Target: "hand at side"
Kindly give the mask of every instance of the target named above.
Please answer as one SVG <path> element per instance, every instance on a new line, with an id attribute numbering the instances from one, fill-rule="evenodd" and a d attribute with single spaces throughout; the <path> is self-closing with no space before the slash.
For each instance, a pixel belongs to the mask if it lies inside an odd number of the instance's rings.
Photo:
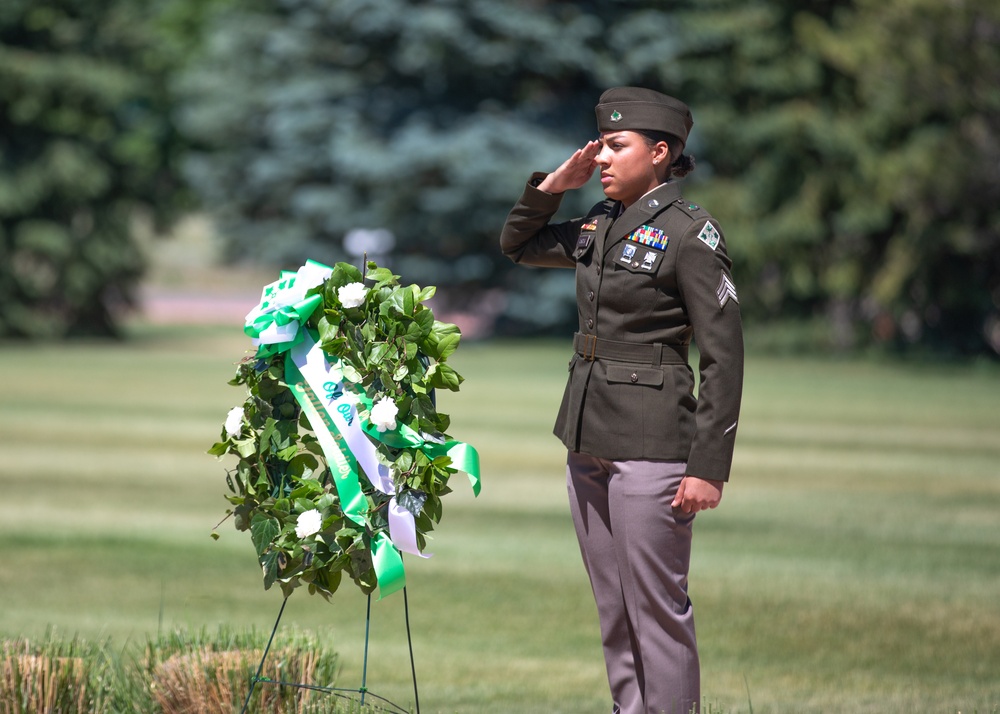
<path id="1" fill-rule="evenodd" d="M 685 476 L 682 480 L 677 493 L 671 505 L 687 513 L 696 513 L 702 510 L 716 508 L 720 502 L 725 481 L 703 479 L 691 476 Z"/>

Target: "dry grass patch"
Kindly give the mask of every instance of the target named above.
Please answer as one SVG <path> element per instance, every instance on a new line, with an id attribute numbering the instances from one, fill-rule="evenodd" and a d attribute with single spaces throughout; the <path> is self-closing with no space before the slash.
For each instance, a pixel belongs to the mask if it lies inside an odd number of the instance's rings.
<path id="1" fill-rule="evenodd" d="M 80 657 L 70 657 L 28 653 L 24 651 L 28 646 L 25 641 L 3 642 L 3 656 L 0 662 L 0 714 L 28 714 L 34 712 L 44 712 L 48 714 L 58 714 L 89 711 L 86 662 Z"/>

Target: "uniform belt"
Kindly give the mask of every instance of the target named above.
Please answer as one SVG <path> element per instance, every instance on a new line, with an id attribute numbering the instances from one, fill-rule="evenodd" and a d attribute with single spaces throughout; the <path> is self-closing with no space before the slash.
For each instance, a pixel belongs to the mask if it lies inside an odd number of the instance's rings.
<path id="1" fill-rule="evenodd" d="M 654 343 L 636 343 L 607 340 L 589 334 L 574 333 L 574 350 L 588 361 L 599 359 L 649 364 L 656 367 L 662 364 L 687 364 L 688 354 L 688 346 L 684 344 Z"/>

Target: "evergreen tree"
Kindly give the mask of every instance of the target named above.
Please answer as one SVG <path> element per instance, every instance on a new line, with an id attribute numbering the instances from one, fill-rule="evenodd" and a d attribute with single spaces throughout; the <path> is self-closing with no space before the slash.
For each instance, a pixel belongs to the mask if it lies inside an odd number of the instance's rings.
<path id="1" fill-rule="evenodd" d="M 713 180 L 704 187 L 705 201 L 721 214 L 733 239 L 744 309 L 750 319 L 797 320 L 814 325 L 806 340 L 838 348 L 874 343 L 905 347 L 920 344 L 945 352 L 1000 351 L 1000 143 L 1000 7 L 989 0 L 858 0 L 854 2 L 715 1 L 709 7 L 699 2 L 680 15 L 685 45 L 677 57 L 684 95 L 695 104 Z"/>
<path id="2" fill-rule="evenodd" d="M 170 124 L 165 87 L 170 55 L 156 37 L 155 4 L 136 0 L 5 0 L 0 7 L 0 336 L 17 337 L 116 334 L 120 313 L 129 307 L 144 261 L 129 231 L 137 205 L 145 205 L 160 219 L 170 215 L 178 187 L 171 161 L 178 139 Z"/>
<path id="3" fill-rule="evenodd" d="M 233 256 L 296 265 L 307 257 L 327 262 L 352 258 L 342 241 L 354 229 L 388 229 L 397 239 L 391 266 L 408 280 L 460 289 L 502 284 L 511 288 L 507 314 L 520 324 L 569 325 L 574 319 L 572 276 L 568 271 L 512 271 L 496 245 L 501 224 L 531 170 L 550 170 L 595 133 L 593 107 L 604 86 L 623 77 L 602 37 L 617 14 L 614 4 L 429 0 L 260 0 L 253 11 L 235 7 L 214 24 L 206 53 L 180 84 L 182 130 L 207 150 L 189 160 L 187 176 L 220 220 Z M 602 196 L 596 184 L 587 195 L 567 197 L 564 214 L 571 215 Z"/>
<path id="4" fill-rule="evenodd" d="M 997 149 L 1000 73 L 997 5 L 989 0 L 805 0 L 688 0 L 684 2 L 551 2 L 472 0 L 257 0 L 234 6 L 213 25 L 205 55 L 181 81 L 183 128 L 204 149 L 188 163 L 188 175 L 229 236 L 232 256 L 296 264 L 309 257 L 327 261 L 349 258 L 342 241 L 354 228 L 389 229 L 398 241 L 393 266 L 409 280 L 448 286 L 503 285 L 509 290 L 508 317 L 541 330 L 574 325 L 572 275 L 567 271 L 513 271 L 496 251 L 497 230 L 530 169 L 549 170 L 594 133 L 593 104 L 605 87 L 636 83 L 678 95 L 693 107 L 696 123 L 688 148 L 700 161 L 685 191 L 711 208 L 726 228 L 747 322 L 796 322 L 810 327 L 795 343 L 844 349 L 874 343 L 973 352 L 1000 348 Z M 574 214 L 602 196 L 596 184 L 567 198 L 562 215 Z"/>

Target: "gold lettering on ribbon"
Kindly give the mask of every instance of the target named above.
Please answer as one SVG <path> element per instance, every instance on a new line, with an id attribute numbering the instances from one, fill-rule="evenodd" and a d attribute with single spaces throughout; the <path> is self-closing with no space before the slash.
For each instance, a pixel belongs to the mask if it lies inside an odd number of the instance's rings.
<path id="1" fill-rule="evenodd" d="M 331 416 L 328 413 L 325 407 L 316 394 L 306 382 L 299 382 L 293 386 L 303 394 L 319 415 L 328 431 L 335 441 L 340 442 L 345 439 L 336 428 Z M 337 462 L 338 478 L 343 479 L 348 478 L 352 472 L 346 459 L 341 459 L 335 459 Z"/>

